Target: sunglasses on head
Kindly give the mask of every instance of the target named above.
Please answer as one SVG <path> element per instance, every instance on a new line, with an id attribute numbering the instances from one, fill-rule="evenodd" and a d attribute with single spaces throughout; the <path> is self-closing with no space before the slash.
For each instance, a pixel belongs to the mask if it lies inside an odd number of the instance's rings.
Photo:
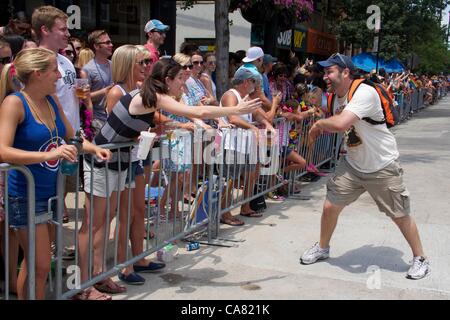
<path id="1" fill-rule="evenodd" d="M 340 58 L 339 59 L 343 64 L 345 68 L 348 68 L 348 66 L 346 62 L 343 58 L 341 54 L 340 53 L 336 53 L 334 54 L 329 58 L 331 59 L 336 57 Z"/>
<path id="2" fill-rule="evenodd" d="M 152 60 L 150 59 L 144 59 L 142 60 L 137 62 L 138 64 L 142 66 L 144 65 L 148 65 L 152 63 Z"/>
<path id="3" fill-rule="evenodd" d="M 182 66 L 183 71 L 184 70 L 189 70 L 187 69 L 192 70 L 193 66 L 193 64 L 189 64 L 191 65 L 186 65 Z"/>
<path id="4" fill-rule="evenodd" d="M 4 57 L 0 58 L 0 64 L 6 65 L 5 64 L 11 63 L 12 58 L 8 56 L 6 57 Z"/>

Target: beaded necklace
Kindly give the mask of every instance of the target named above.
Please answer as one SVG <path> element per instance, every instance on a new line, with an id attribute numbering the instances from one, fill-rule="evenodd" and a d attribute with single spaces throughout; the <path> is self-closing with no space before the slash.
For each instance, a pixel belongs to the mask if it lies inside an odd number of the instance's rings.
<path id="1" fill-rule="evenodd" d="M 37 107 L 31 99 L 30 97 L 25 91 L 21 90 L 21 94 L 22 93 L 30 108 L 39 122 L 47 128 L 50 134 L 51 140 L 53 142 L 55 137 L 56 139 L 55 143 L 58 147 L 59 145 L 59 135 L 57 126 L 56 121 L 56 116 L 54 112 L 53 108 L 50 104 L 47 98 L 46 97 L 47 106 L 49 110 L 51 117 L 51 124 L 55 126 L 54 127 L 56 131 L 56 135 L 54 138 L 53 133 L 51 126 L 44 122 L 37 111 L 38 109 Z"/>

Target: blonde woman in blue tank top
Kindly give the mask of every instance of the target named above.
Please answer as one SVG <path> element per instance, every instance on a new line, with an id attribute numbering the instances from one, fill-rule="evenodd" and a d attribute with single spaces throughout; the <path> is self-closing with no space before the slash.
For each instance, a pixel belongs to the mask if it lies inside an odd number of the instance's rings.
<path id="1" fill-rule="evenodd" d="M 14 61 L 15 70 L 18 78 L 24 86 L 21 92 L 9 96 L 3 101 L 0 111 L 0 162 L 6 162 L 14 164 L 27 166 L 33 176 L 35 183 L 35 188 L 36 258 L 35 262 L 36 282 L 36 299 L 45 299 L 45 283 L 50 270 L 51 254 L 48 222 L 53 218 L 51 214 L 56 212 L 55 207 L 48 208 L 48 200 L 56 195 L 57 187 L 56 183 L 59 166 L 62 159 L 74 162 L 77 160 L 77 151 L 75 146 L 62 143 L 75 135 L 66 117 L 58 100 L 55 96 L 56 90 L 56 83 L 61 77 L 57 64 L 55 53 L 49 50 L 40 48 L 22 50 L 16 57 Z M 19 274 L 17 288 L 19 299 L 26 299 L 27 264 L 28 256 L 27 228 L 28 223 L 27 214 L 27 183 L 25 177 L 17 171 L 11 171 L 9 175 L 9 208 L 10 226 L 18 230 L 19 243 L 24 250 L 24 260 Z M 95 154 L 101 159 L 110 160 L 110 152 L 94 145 L 85 140 L 83 144 L 84 151 Z"/>

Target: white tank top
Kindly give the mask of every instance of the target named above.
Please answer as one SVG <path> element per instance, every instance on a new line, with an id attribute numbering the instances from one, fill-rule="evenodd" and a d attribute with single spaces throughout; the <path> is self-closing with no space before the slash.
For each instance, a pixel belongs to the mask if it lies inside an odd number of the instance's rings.
<path id="1" fill-rule="evenodd" d="M 229 150 L 233 150 L 245 154 L 251 154 L 253 149 L 251 148 L 255 146 L 251 133 L 248 130 L 240 128 L 235 128 L 231 129 L 227 128 L 222 129 L 224 141 L 224 149 Z M 240 115 L 240 116 L 244 121 L 248 122 L 252 122 L 252 113 L 248 114 Z M 239 103 L 243 100 L 238 91 L 234 89 L 229 89 L 235 95 Z M 222 117 L 222 119 L 225 123 L 229 123 L 227 117 Z M 221 102 L 219 107 L 223 107 Z"/>
<path id="2" fill-rule="evenodd" d="M 244 114 L 239 116 L 244 120 L 248 122 L 252 122 L 253 121 L 252 116 L 251 112 L 250 114 Z M 238 101 L 238 104 L 243 100 L 241 96 L 238 91 L 234 89 L 233 89 L 228 90 L 233 93 L 236 97 Z M 227 123 L 229 123 L 227 117 L 222 117 L 222 120 Z M 223 107 L 222 104 L 222 102 L 221 101 L 219 107 Z"/>

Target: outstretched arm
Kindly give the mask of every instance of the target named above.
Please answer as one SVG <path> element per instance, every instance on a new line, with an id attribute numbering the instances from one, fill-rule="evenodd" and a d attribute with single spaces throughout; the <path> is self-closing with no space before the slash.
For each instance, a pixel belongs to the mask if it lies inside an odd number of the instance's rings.
<path id="1" fill-rule="evenodd" d="M 261 104 L 258 98 L 256 99 L 248 101 L 241 101 L 237 106 L 226 108 L 211 106 L 199 106 L 191 108 L 178 102 L 174 99 L 167 95 L 161 94 L 157 94 L 157 109 L 163 109 L 173 114 L 187 117 L 191 117 L 203 119 L 211 119 L 231 115 L 253 113 Z M 141 95 L 136 95 L 133 99 L 130 106 L 130 113 L 134 115 L 149 113 L 155 111 L 155 108 L 144 108 Z"/>

